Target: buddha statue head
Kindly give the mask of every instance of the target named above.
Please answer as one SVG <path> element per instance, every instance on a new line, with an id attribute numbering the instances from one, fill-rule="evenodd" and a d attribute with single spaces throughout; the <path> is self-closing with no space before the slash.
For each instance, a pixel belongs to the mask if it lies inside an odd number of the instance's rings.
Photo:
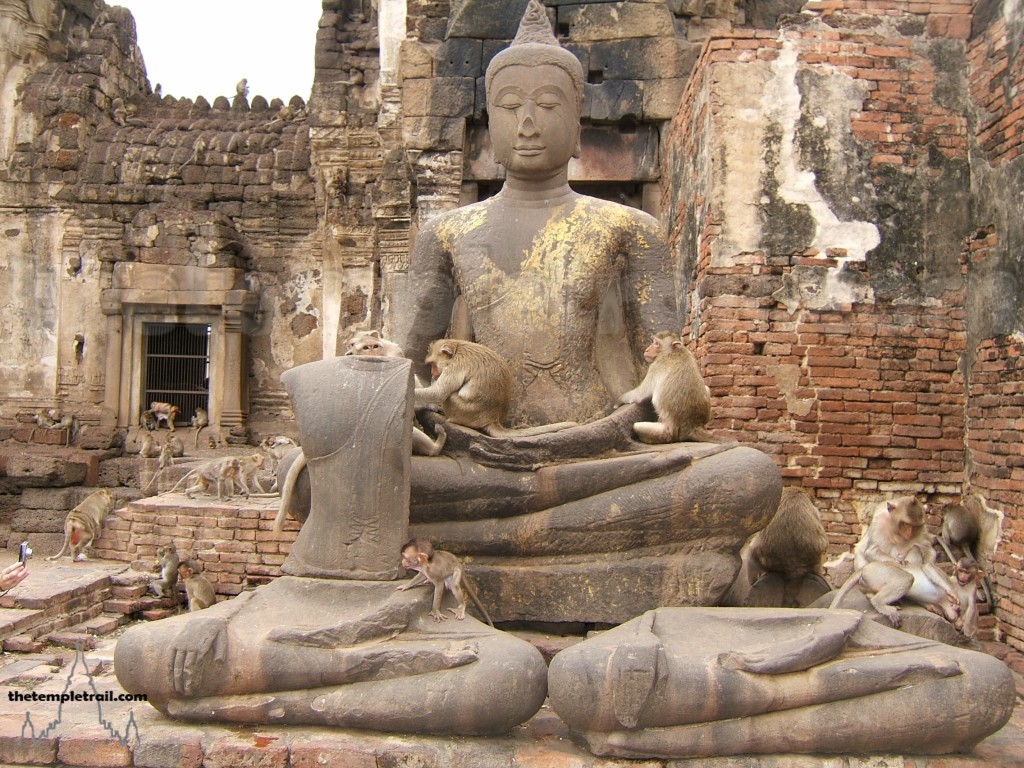
<path id="1" fill-rule="evenodd" d="M 515 38 L 509 47 L 494 56 L 487 68 L 485 76 L 490 133 L 496 161 L 505 167 L 510 176 L 535 177 L 565 169 L 570 158 L 580 155 L 580 119 L 582 111 L 584 74 L 579 60 L 569 51 L 563 48 L 553 34 L 543 5 L 537 0 L 530 0 Z"/>

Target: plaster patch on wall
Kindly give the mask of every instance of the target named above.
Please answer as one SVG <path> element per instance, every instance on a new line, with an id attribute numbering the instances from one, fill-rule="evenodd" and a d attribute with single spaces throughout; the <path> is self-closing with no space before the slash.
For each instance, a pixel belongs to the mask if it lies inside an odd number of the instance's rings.
<path id="1" fill-rule="evenodd" d="M 775 377 L 778 388 L 785 398 L 787 409 L 793 415 L 803 417 L 810 412 L 815 402 L 815 398 L 798 398 L 796 392 L 801 374 L 800 366 L 783 364 L 770 367 L 769 372 Z"/>
<path id="2" fill-rule="evenodd" d="M 716 70 L 714 120 L 721 147 L 709 165 L 714 178 L 714 215 L 722 221 L 722 235 L 712 241 L 711 264 L 715 267 L 731 267 L 737 253 L 752 253 L 762 249 L 762 223 L 759 213 L 760 187 L 750 180 L 761 177 L 764 166 L 762 148 L 765 142 L 765 120 L 763 94 L 770 81 L 771 73 L 762 63 L 761 64 L 722 65 Z"/>
<path id="3" fill-rule="evenodd" d="M 809 247 L 821 253 L 844 254 L 835 257 L 839 265 L 828 269 L 817 282 L 817 290 L 808 293 L 799 283 L 791 285 L 780 300 L 785 300 L 791 312 L 795 309 L 792 300 L 799 295 L 802 305 L 811 308 L 823 308 L 871 298 L 870 289 L 840 276 L 845 264 L 850 261 L 864 261 L 868 252 L 878 246 L 881 240 L 877 225 L 866 221 L 841 221 L 817 188 L 814 171 L 799 169 L 797 161 L 796 133 L 801 111 L 801 93 L 797 83 L 798 55 L 792 42 L 783 39 L 780 54 L 771 66 L 772 76 L 764 89 L 763 108 L 766 116 L 777 124 L 781 131 L 778 161 L 775 172 L 780 197 L 789 203 L 806 207 L 815 223 L 815 236 Z"/>

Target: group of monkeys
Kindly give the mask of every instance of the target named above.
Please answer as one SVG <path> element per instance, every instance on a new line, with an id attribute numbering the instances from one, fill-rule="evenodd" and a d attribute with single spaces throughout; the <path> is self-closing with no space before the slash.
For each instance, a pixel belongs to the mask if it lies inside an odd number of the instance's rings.
<path id="1" fill-rule="evenodd" d="M 149 587 L 157 597 L 172 597 L 178 604 L 178 591 L 177 587 L 179 580 L 183 583 L 190 612 L 207 608 L 216 602 L 215 590 L 211 582 L 201 574 L 198 562 L 194 560 L 181 560 L 172 542 L 156 549 L 157 562 L 154 570 L 159 571 L 159 577 L 150 582 Z"/>
<path id="2" fill-rule="evenodd" d="M 979 511 L 957 503 L 943 507 L 941 532 L 934 537 L 927 531 L 924 505 L 910 495 L 879 504 L 853 550 L 824 565 L 827 571 L 850 563 L 853 572 L 840 583 L 829 607 L 841 608 L 851 590 L 859 586 L 873 608 L 898 628 L 902 619 L 898 605 L 902 600 L 918 604 L 949 621 L 965 638 L 973 638 L 977 632 L 979 590 L 991 606 L 992 598 L 986 577 L 974 553 L 980 536 Z M 765 573 L 778 573 L 787 585 L 798 583 L 806 576 L 820 576 L 823 557 L 828 540 L 810 495 L 800 489 L 786 487 L 775 516 L 763 530 L 754 535 L 743 549 L 740 579 L 748 589 Z M 938 565 L 935 544 L 939 546 L 952 564 L 949 576 Z"/>
<path id="3" fill-rule="evenodd" d="M 513 377 L 510 368 L 500 355 L 484 345 L 462 340 L 445 338 L 431 342 L 424 362 L 430 366 L 432 381 L 430 386 L 415 388 L 415 408 L 440 405 L 448 422 L 479 430 L 490 436 L 532 436 L 572 426 L 569 421 L 529 428 L 509 429 L 503 425 L 510 408 Z M 676 334 L 664 330 L 653 335 L 643 354 L 650 367 L 639 386 L 619 396 L 618 404 L 637 403 L 650 399 L 658 417 L 658 422 L 636 422 L 632 427 L 639 440 L 646 443 L 663 443 L 709 438 L 703 428 L 711 420 L 710 391 L 702 380 L 696 360 Z M 363 331 L 355 334 L 349 342 L 346 354 L 404 358 L 402 348 L 373 331 Z M 436 456 L 444 445 L 445 434 L 441 428 L 433 441 L 418 429 L 414 431 L 413 452 Z"/>
<path id="4" fill-rule="evenodd" d="M 945 507 L 941 535 L 932 538 L 926 530 L 924 507 L 912 496 L 880 504 L 852 552 L 836 561 L 852 560 L 853 571 L 831 601 L 831 607 L 840 607 L 851 590 L 859 585 L 874 609 L 897 627 L 901 624 L 900 600 L 915 602 L 951 622 L 968 639 L 977 633 L 979 588 L 991 604 L 986 578 L 971 548 L 977 544 L 979 530 L 977 517 L 960 504 Z M 486 346 L 458 339 L 438 339 L 430 345 L 425 361 L 431 367 L 432 383 L 415 389 L 415 408 L 441 406 L 448 422 L 478 430 L 490 436 L 536 435 L 573 425 L 564 423 L 512 430 L 504 425 L 511 403 L 512 373 L 504 359 Z M 676 334 L 667 331 L 654 334 L 643 356 L 650 365 L 640 385 L 618 397 L 621 404 L 651 401 L 659 421 L 633 423 L 636 439 L 651 444 L 694 440 L 716 440 L 704 430 L 711 417 L 710 392 L 702 380 L 696 360 Z M 787 487 L 773 520 L 744 546 L 739 580 L 747 590 L 768 571 L 782 575 L 787 586 L 809 574 L 819 574 L 828 540 L 813 502 L 807 492 Z M 462 563 L 452 553 L 436 550 L 426 540 L 413 539 L 401 547 L 401 564 L 417 574 L 398 591 L 430 583 L 435 590 L 430 614 L 437 622 L 445 619 L 440 607 L 445 590 L 451 591 L 459 605 L 450 612 L 463 620 L 469 596 L 489 624 L 490 618 L 466 578 Z M 187 495 L 215 490 L 219 499 L 233 495 L 236 488 L 247 496 L 262 490 L 254 477 L 270 455 L 272 465 L 296 444 L 287 438 L 274 438 L 274 444 L 264 444 L 264 453 L 213 460 L 188 473 Z M 188 563 L 181 563 L 172 545 L 158 550 L 160 577 L 152 583 L 155 591 L 166 596 L 180 577 L 185 581 L 190 606 L 205 607 L 213 600 L 213 587 Z M 359 331 L 350 339 L 346 354 L 404 358 L 401 348 L 374 331 Z M 438 424 L 433 438 L 413 425 L 413 453 L 437 456 L 446 444 L 446 431 Z M 154 403 L 143 415 L 143 425 L 152 431 L 164 420 L 172 431 L 177 408 L 167 403 Z M 281 484 L 282 509 L 305 462 L 300 455 Z M 938 567 L 934 543 L 940 544 L 953 566 L 950 577 Z M 192 424 L 197 433 L 209 423 L 204 410 L 199 408 Z M 162 450 L 174 457 L 169 438 Z M 274 528 L 281 529 L 284 515 L 279 515 Z M 954 546 L 963 554 L 954 558 Z"/>

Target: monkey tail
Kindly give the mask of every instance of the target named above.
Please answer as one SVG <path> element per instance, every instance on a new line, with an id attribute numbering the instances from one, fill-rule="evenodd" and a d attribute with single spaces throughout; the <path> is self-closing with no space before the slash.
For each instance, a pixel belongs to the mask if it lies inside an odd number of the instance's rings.
<path id="1" fill-rule="evenodd" d="M 273 528 L 274 533 L 281 532 L 292 502 L 298 477 L 301 472 L 306 466 L 307 462 L 304 452 L 300 452 L 298 456 L 289 467 L 280 491 L 281 500 Z"/>
<path id="2" fill-rule="evenodd" d="M 462 585 L 463 589 L 486 620 L 487 624 L 493 628 L 494 624 L 488 612 L 479 599 L 474 588 L 471 585 L 469 581 L 466 577 L 465 571 L 463 571 L 462 578 Z"/>
<path id="3" fill-rule="evenodd" d="M 844 599 L 849 593 L 860 581 L 864 570 L 860 570 L 853 573 L 844 583 L 830 604 L 829 609 L 839 608 Z"/>
<path id="4" fill-rule="evenodd" d="M 200 433 L 205 426 L 199 426 L 196 430 L 194 438 L 194 449 L 198 450 L 198 446 L 199 438 Z"/>
<path id="5" fill-rule="evenodd" d="M 167 494 L 177 491 L 180 486 L 188 479 L 196 473 L 199 469 L 193 469 L 181 478 L 179 480 L 173 487 L 164 493 Z"/>
<path id="6" fill-rule="evenodd" d="M 65 527 L 65 538 L 62 547 L 59 552 L 52 556 L 46 558 L 47 561 L 57 560 L 66 553 L 69 549 L 71 534 L 69 527 L 66 522 Z"/>

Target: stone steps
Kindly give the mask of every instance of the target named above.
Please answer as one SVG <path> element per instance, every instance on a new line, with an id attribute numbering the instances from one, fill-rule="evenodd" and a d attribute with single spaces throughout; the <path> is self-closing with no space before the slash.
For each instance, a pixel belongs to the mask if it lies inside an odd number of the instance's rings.
<path id="1" fill-rule="evenodd" d="M 104 613 L 106 603 L 110 601 L 113 580 L 126 569 L 126 565 L 93 561 L 74 563 L 69 561 L 50 563 L 44 560 L 30 560 L 30 577 L 0 598 L 0 641 L 5 651 L 36 652 L 46 642 L 74 646 L 75 634 L 84 638 L 111 632 L 127 619 L 123 615 Z"/>

